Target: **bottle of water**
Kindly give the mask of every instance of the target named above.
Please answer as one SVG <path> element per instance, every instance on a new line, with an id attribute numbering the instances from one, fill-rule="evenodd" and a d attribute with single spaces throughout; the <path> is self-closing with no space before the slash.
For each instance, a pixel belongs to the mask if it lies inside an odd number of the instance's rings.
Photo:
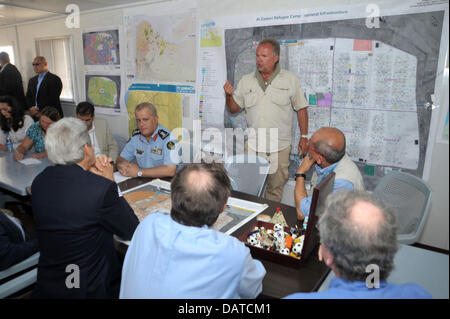
<path id="1" fill-rule="evenodd" d="M 13 144 L 8 131 L 7 133 L 6 131 L 6 145 L 8 152 L 13 152 Z"/>

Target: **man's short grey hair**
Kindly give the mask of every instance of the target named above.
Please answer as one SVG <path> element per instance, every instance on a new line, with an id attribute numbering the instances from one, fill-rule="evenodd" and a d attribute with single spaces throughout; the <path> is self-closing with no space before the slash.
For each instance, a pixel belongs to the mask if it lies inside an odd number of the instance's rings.
<path id="1" fill-rule="evenodd" d="M 150 115 L 154 117 L 157 116 L 157 111 L 156 107 L 152 104 L 148 102 L 145 102 L 141 103 L 136 106 L 135 113 L 145 108 L 148 108 L 150 112 Z"/>
<path id="2" fill-rule="evenodd" d="M 323 156 L 328 163 L 332 164 L 336 163 L 342 159 L 345 154 L 346 146 L 345 135 L 344 137 L 344 145 L 342 149 L 338 150 L 334 148 L 327 144 L 327 142 L 321 140 L 314 143 L 313 144 L 314 147 L 317 152 Z"/>
<path id="3" fill-rule="evenodd" d="M 272 51 L 275 56 L 280 56 L 280 45 L 278 41 L 274 39 L 270 38 L 267 38 L 260 41 L 258 45 L 267 44 L 271 44 L 272 46 Z"/>
<path id="4" fill-rule="evenodd" d="M 91 145 L 90 137 L 85 123 L 80 119 L 72 117 L 66 117 L 54 123 L 48 128 L 45 140 L 45 146 L 48 157 L 53 163 L 57 164 L 68 165 L 80 162 L 84 157 L 84 145 L 86 144 Z"/>
<path id="5" fill-rule="evenodd" d="M 1 53 L 0 51 L 0 61 L 8 63 L 10 62 L 9 54 L 6 52 L 2 51 Z"/>
<path id="6" fill-rule="evenodd" d="M 334 258 L 334 264 L 340 276 L 344 279 L 350 281 L 365 281 L 368 275 L 365 268 L 369 265 L 374 264 L 378 266 L 380 270 L 380 281 L 386 280 L 394 266 L 394 257 L 398 249 L 395 218 L 393 212 L 383 204 L 380 200 L 370 193 L 363 191 L 355 191 L 341 190 L 328 196 L 325 206 L 325 211 L 321 216 L 318 222 L 319 231 L 323 243 L 330 251 Z M 352 219 L 350 213 L 357 202 L 366 202 L 371 204 L 378 208 L 382 213 L 383 217 L 379 223 L 372 228 L 370 232 L 358 227 Z"/>

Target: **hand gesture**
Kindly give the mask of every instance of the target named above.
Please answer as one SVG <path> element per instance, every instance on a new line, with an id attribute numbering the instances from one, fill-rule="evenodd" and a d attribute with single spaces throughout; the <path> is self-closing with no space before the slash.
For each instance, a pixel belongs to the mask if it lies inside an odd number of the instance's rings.
<path id="1" fill-rule="evenodd" d="M 230 84 L 228 80 L 226 80 L 226 82 L 223 88 L 224 88 L 225 94 L 228 95 L 232 95 L 234 91 L 234 89 L 232 85 Z"/>

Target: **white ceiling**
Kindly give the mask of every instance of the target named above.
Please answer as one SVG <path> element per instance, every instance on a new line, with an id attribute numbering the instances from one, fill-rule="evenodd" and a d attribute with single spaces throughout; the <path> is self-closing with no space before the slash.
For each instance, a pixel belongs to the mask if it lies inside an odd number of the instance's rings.
<path id="1" fill-rule="evenodd" d="M 52 17 L 61 16 L 66 16 L 66 7 L 70 4 L 74 4 L 78 5 L 80 12 L 114 6 L 120 5 L 124 5 L 137 2 L 143 3 L 145 1 L 121 0 L 0 0 L 0 26 L 14 25 L 15 24 Z"/>

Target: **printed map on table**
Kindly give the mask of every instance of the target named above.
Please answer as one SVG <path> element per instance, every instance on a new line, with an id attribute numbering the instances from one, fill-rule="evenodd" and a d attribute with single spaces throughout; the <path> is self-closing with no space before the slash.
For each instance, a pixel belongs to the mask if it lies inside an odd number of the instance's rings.
<path id="1" fill-rule="evenodd" d="M 147 215 L 158 212 L 165 214 L 170 214 L 171 206 L 170 191 L 156 187 L 152 185 L 147 184 L 123 195 L 137 216 L 141 223 Z M 230 198 L 224 211 L 219 216 L 217 220 L 212 227 L 217 230 L 224 233 L 229 234 L 254 217 L 268 206 L 263 204 L 262 208 L 256 205 L 254 209 L 249 207 L 243 208 L 235 205 L 237 203 L 246 201 Z"/>
<path id="2" fill-rule="evenodd" d="M 138 218 L 140 222 L 149 214 L 157 212 L 168 214 L 170 213 L 171 205 L 170 195 L 168 191 L 160 190 L 153 186 L 145 186 L 129 193 L 123 195 L 135 213 Z"/>
<path id="3" fill-rule="evenodd" d="M 120 65 L 119 43 L 119 39 L 118 30 L 107 30 L 109 31 L 91 32 L 83 33 L 83 42 L 84 64 L 87 65 Z"/>

